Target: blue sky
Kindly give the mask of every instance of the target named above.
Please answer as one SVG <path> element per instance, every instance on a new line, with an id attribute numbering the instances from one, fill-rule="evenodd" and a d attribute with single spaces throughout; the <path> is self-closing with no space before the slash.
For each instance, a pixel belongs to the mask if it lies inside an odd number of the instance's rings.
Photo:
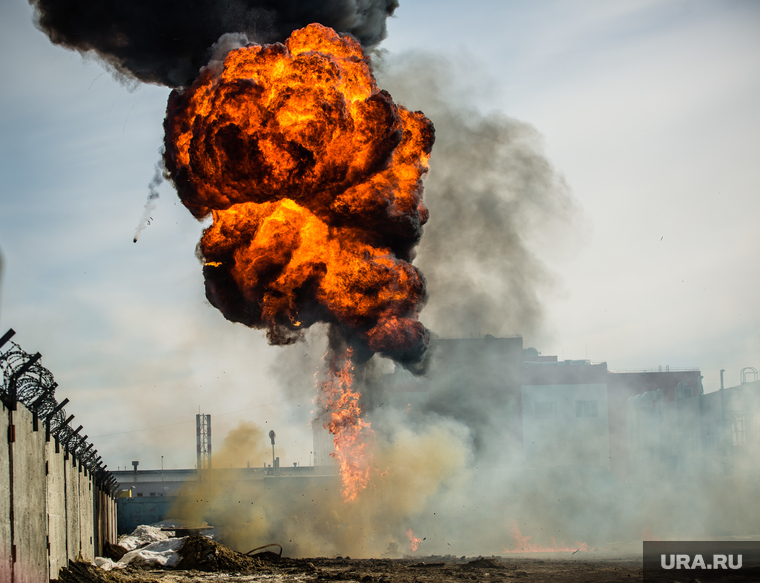
<path id="1" fill-rule="evenodd" d="M 406 0 L 389 23 L 389 37 L 382 46 L 396 56 L 407 51 L 430 51 L 448 60 L 461 81 L 451 91 L 483 111 L 498 111 L 532 125 L 543 135 L 545 154 L 567 183 L 582 212 L 571 243 L 539 235 L 527 241 L 557 282 L 541 292 L 548 322 L 545 334 L 525 340 L 546 354 L 606 361 L 613 370 L 700 366 L 708 392 L 718 387 L 718 370 L 725 367 L 727 384 L 737 384 L 742 366 L 760 367 L 760 263 L 760 5 L 754 2 L 625 1 L 463 2 Z M 32 24 L 30 7 L 22 0 L 0 3 L 0 241 L 4 267 L 0 284 L 0 329 L 16 328 L 18 341 L 28 352 L 40 351 L 81 424 L 112 468 L 140 458 L 142 468 L 158 467 L 163 454 L 168 468 L 194 464 L 194 413 L 212 413 L 216 440 L 243 418 L 278 430 L 286 462 L 309 463 L 310 374 L 302 381 L 276 373 L 284 349 L 267 346 L 262 334 L 226 322 L 204 299 L 201 269 L 193 253 L 202 228 L 178 202 L 170 187 L 163 184 L 153 221 L 136 245 L 132 242 L 161 144 L 167 88 L 143 85 L 129 89 L 118 83 L 95 61 L 54 46 Z M 301 347 L 306 369 L 317 364 L 308 347 Z M 304 385 L 295 392 L 282 388 L 284 382 Z"/>

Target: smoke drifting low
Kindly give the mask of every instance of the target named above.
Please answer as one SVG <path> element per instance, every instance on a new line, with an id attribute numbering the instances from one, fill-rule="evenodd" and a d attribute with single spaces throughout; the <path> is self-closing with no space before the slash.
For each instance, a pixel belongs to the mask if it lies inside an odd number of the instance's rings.
<path id="1" fill-rule="evenodd" d="M 461 469 L 468 459 L 466 429 L 451 420 L 429 419 L 425 426 L 414 429 L 407 427 L 405 419 L 393 418 L 397 412 L 383 418 L 375 416 L 372 422 L 389 429 L 394 428 L 392 440 L 381 435 L 373 445 L 376 464 L 368 486 L 348 505 L 342 501 L 336 476 L 297 478 L 267 478 L 256 480 L 225 479 L 223 472 L 212 472 L 206 481 L 188 482 L 169 516 L 196 524 L 207 522 L 218 527 L 220 541 L 243 552 L 271 542 L 282 542 L 289 556 L 333 556 L 337 554 L 361 557 L 397 556 L 406 551 L 409 543 L 406 533 L 421 517 L 434 514 L 428 503 L 450 490 L 458 491 L 464 478 Z M 238 467 L 245 465 L 244 458 L 256 455 L 255 450 L 243 453 L 251 436 L 263 434 L 258 428 L 247 424 L 230 433 L 216 456 L 226 459 L 238 458 Z M 438 539 L 445 539 L 448 533 L 441 522 Z M 431 531 L 419 538 L 432 537 Z"/>
<path id="2" fill-rule="evenodd" d="M 387 36 L 386 20 L 398 6 L 397 0 L 364 0 L 360 2 L 349 0 L 308 0 L 296 2 L 284 2 L 276 0 L 197 0 L 189 3 L 179 0 L 143 0 L 135 2 L 109 2 L 101 0 L 29 0 L 36 10 L 38 27 L 48 35 L 53 43 L 84 53 L 93 52 L 103 59 L 114 72 L 129 79 L 175 87 L 189 85 L 196 77 L 200 68 L 209 62 L 211 46 L 225 33 L 245 33 L 249 39 L 258 43 L 284 41 L 295 29 L 317 22 L 343 32 L 351 33 L 366 47 L 372 47 Z"/>

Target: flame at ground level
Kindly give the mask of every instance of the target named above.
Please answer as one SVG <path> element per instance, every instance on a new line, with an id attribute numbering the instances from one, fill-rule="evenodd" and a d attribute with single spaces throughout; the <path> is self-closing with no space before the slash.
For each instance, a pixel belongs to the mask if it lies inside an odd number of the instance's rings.
<path id="1" fill-rule="evenodd" d="M 408 537 L 410 542 L 409 546 L 411 551 L 417 551 L 419 546 L 423 539 L 414 536 L 412 529 L 408 529 L 406 532 L 407 537 Z"/>
<path id="2" fill-rule="evenodd" d="M 502 551 L 505 554 L 534 553 L 573 552 L 591 550 L 586 543 L 579 542 L 574 545 L 570 546 L 563 543 L 558 544 L 554 538 L 552 538 L 550 547 L 531 542 L 531 535 L 522 535 L 516 523 L 513 523 L 511 529 L 513 541 L 509 548 L 505 546 Z"/>

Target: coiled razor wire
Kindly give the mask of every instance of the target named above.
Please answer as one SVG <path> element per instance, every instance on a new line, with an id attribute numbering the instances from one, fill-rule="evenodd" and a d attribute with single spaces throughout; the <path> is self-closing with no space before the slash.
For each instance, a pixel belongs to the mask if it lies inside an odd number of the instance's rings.
<path id="1" fill-rule="evenodd" d="M 5 351 L 0 345 L 0 398 L 7 408 L 15 409 L 15 403 L 20 402 L 34 415 L 35 423 L 43 422 L 46 434 L 55 438 L 65 451 L 79 461 L 80 465 L 86 468 L 100 484 L 113 492 L 118 488 L 118 483 L 111 473 L 106 470 L 92 443 L 87 441 L 87 436 L 80 435 L 81 427 L 74 429 L 69 425 L 74 415 L 68 415 L 63 405 L 69 402 L 67 398 L 60 404 L 55 397 L 56 384 L 53 374 L 39 362 L 40 354 L 30 355 L 14 342 L 8 340 Z M 10 331 L 5 338 L 14 333 Z"/>

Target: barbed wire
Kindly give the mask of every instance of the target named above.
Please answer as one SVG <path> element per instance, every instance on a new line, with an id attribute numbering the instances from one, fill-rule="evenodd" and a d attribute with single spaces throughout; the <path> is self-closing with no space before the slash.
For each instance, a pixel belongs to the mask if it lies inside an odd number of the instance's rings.
<path id="1" fill-rule="evenodd" d="M 46 435 L 46 439 L 55 438 L 57 446 L 62 448 L 88 470 L 100 485 L 112 491 L 118 489 L 118 483 L 112 474 L 106 470 L 92 442 L 87 441 L 87 435 L 80 435 L 82 425 L 75 429 L 70 424 L 75 415 L 68 415 L 64 407 L 69 399 L 58 402 L 55 396 L 57 384 L 52 373 L 40 363 L 40 354 L 31 355 L 9 339 L 16 333 L 10 329 L 0 340 L 0 398 L 7 409 L 15 410 L 18 402 L 22 404 L 33 414 L 35 426 L 42 422 Z"/>

